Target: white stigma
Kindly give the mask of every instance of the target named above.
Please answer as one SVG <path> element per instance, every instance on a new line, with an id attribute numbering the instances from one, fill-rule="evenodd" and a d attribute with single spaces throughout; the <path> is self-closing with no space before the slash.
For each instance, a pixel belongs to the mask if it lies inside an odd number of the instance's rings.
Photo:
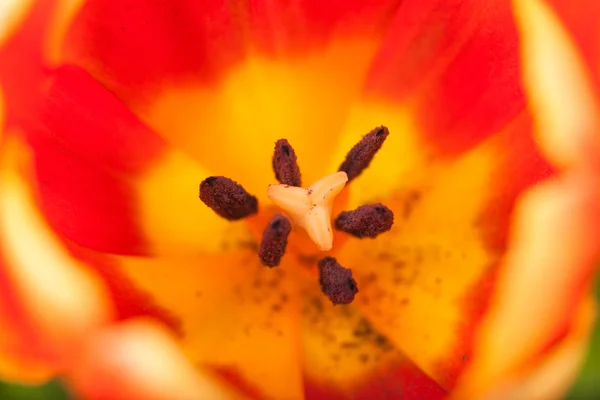
<path id="1" fill-rule="evenodd" d="M 283 209 L 298 225 L 305 229 L 309 236 L 322 251 L 327 251 L 331 249 L 333 244 L 333 233 L 331 225 L 331 215 L 334 198 L 342 191 L 348 179 L 347 174 L 342 171 L 325 177 L 306 188 L 280 184 L 269 185 L 267 192 L 268 197 L 279 207 Z"/>

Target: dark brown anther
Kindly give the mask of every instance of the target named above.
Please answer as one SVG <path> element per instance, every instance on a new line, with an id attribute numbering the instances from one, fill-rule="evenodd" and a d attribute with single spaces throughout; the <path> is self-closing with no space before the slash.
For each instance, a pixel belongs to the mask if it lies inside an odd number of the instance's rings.
<path id="1" fill-rule="evenodd" d="M 352 275 L 352 271 L 338 264 L 335 258 L 331 257 L 326 257 L 318 262 L 320 276 L 319 280 L 322 291 L 331 301 L 334 305 L 341 304 L 348 304 L 352 302 L 358 290 L 357 284 Z"/>
<path id="2" fill-rule="evenodd" d="M 258 209 L 258 202 L 256 198 L 248 193 L 243 187 L 236 182 L 228 178 L 220 176 L 213 176 L 207 178 L 200 183 L 199 196 L 200 200 L 214 211 L 220 216 L 229 220 L 238 220 L 257 213 Z"/>
<path id="3" fill-rule="evenodd" d="M 276 143 L 272 163 L 276 178 L 281 184 L 301 187 L 301 176 L 295 153 L 292 147 L 286 139 L 279 139 Z"/>
<path id="4" fill-rule="evenodd" d="M 271 219 L 263 232 L 258 255 L 262 264 L 269 267 L 273 267 L 278 266 L 286 250 L 288 236 L 291 231 L 291 224 L 287 217 L 277 212 Z"/>
<path id="5" fill-rule="evenodd" d="M 339 230 L 350 234 L 359 238 L 367 237 L 374 238 L 382 233 L 390 230 L 394 221 L 394 214 L 390 209 L 378 202 L 377 204 L 363 205 L 352 211 L 346 211 L 339 214 L 335 221 L 335 228 Z"/>
<path id="6" fill-rule="evenodd" d="M 389 130 L 385 126 L 381 126 L 374 129 L 363 137 L 349 152 L 346 157 L 346 158 L 337 171 L 344 171 L 348 176 L 348 182 L 351 181 L 362 173 L 369 165 L 375 155 L 378 151 L 389 134 Z"/>

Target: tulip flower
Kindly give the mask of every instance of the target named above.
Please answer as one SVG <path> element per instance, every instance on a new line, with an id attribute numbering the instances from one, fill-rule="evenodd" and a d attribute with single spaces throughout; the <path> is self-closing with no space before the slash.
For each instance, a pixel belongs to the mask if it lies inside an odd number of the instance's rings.
<path id="1" fill-rule="evenodd" d="M 33 0 L 0 2 L 0 119 L 2 126 L 0 169 L 0 379 L 34 383 L 59 376 L 76 397 L 96 399 L 481 399 L 559 399 L 577 374 L 596 313 L 590 291 L 599 251 L 600 186 L 597 51 L 593 1 L 573 2 L 532 0 L 450 1 L 264 1 Z"/>

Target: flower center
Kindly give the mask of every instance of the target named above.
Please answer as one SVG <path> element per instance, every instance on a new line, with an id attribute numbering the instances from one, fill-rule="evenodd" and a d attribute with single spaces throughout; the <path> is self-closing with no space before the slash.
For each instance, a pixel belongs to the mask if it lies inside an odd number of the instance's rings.
<path id="1" fill-rule="evenodd" d="M 268 185 L 267 194 L 270 200 L 284 212 L 274 214 L 263 231 L 260 246 L 257 254 L 262 264 L 271 268 L 279 265 L 286 252 L 288 237 L 292 229 L 292 223 L 305 230 L 320 251 L 330 251 L 333 246 L 332 212 L 334 200 L 346 185 L 359 176 L 369 165 L 389 134 L 388 128 L 382 126 L 374 129 L 362 138 L 349 152 L 336 173 L 326 176 L 307 187 L 301 187 L 301 175 L 294 149 L 286 139 L 281 139 L 276 142 L 272 163 L 275 176 L 279 184 Z M 237 182 L 222 176 L 211 176 L 200 183 L 200 200 L 220 216 L 232 221 L 248 217 L 258 212 L 258 201 Z M 360 206 L 354 210 L 341 212 L 334 221 L 334 228 L 358 238 L 373 238 L 391 229 L 394 219 L 392 211 L 381 203 Z M 358 289 L 351 270 L 343 267 L 332 257 L 325 257 L 318 262 L 319 272 L 319 283 L 324 294 L 335 304 L 348 304 L 353 300 Z"/>

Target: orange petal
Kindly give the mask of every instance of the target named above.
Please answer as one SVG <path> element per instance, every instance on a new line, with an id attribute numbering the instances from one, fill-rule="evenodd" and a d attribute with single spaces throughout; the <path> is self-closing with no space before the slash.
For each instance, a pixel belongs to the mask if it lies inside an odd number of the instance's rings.
<path id="1" fill-rule="evenodd" d="M 3 138 L 4 133 L 5 127 L 4 129 L 5 110 L 4 97 L 1 85 L 0 87 L 0 142 Z"/>
<path id="2" fill-rule="evenodd" d="M 492 390 L 485 395 L 485 399 L 511 399 L 518 400 L 541 399 L 563 399 L 565 394 L 575 379 L 584 360 L 588 349 L 588 342 L 593 331 L 596 313 L 595 299 L 591 296 L 587 296 L 578 307 L 573 316 L 573 320 L 567 336 L 559 343 L 558 343 L 538 360 L 527 366 L 524 371 L 520 371 L 512 380 L 510 379 Z"/>
<path id="3" fill-rule="evenodd" d="M 511 237 L 511 247 L 505 259 L 505 267 L 498 278 L 497 287 L 488 313 L 477 339 L 473 363 L 469 377 L 467 393 L 476 395 L 502 384 L 503 380 L 525 366 L 562 338 L 573 320 L 573 316 L 589 286 L 596 267 L 600 246 L 598 242 L 599 233 L 596 222 L 600 216 L 598 181 L 594 171 L 575 171 L 530 190 L 520 202 L 515 214 Z M 526 325 L 526 335 L 523 329 Z"/>
<path id="4" fill-rule="evenodd" d="M 355 301 L 375 327 L 430 376 L 445 387 L 450 389 L 470 355 L 473 332 L 486 307 L 487 301 L 501 257 L 507 245 L 506 234 L 507 222 L 516 198 L 524 189 L 549 173 L 548 165 L 540 158 L 527 134 L 531 127 L 526 118 L 522 118 L 494 137 L 489 139 L 454 161 L 422 170 L 421 180 L 407 181 L 390 198 L 381 201 L 395 213 L 395 224 L 391 231 L 373 240 L 349 239 L 339 251 L 338 258 L 343 265 L 353 270 L 360 290 Z"/>
<path id="5" fill-rule="evenodd" d="M 302 398 L 302 386 L 298 348 L 297 296 L 293 283 L 285 271 L 291 265 L 275 269 L 268 269 L 260 264 L 255 250 L 241 250 L 219 255 L 179 258 L 156 258 L 112 257 L 121 272 L 137 289 L 151 294 L 156 305 L 170 312 L 180 323 L 178 333 L 184 352 L 194 364 L 213 371 L 241 389 L 252 398 Z"/>
<path id="6" fill-rule="evenodd" d="M 546 0 L 545 2 L 553 8 L 558 16 L 577 45 L 582 57 L 591 73 L 592 84 L 598 92 L 600 89 L 600 33 L 596 17 L 600 11 L 600 3 L 593 0 Z"/>
<path id="7" fill-rule="evenodd" d="M 48 31 L 45 36 L 44 45 L 44 50 L 45 60 L 48 64 L 55 65 L 61 65 L 62 49 L 65 37 L 75 16 L 80 10 L 84 3 L 84 0 L 54 0 L 54 8 Z"/>
<path id="8" fill-rule="evenodd" d="M 424 2 L 416 0 L 404 2 L 396 16 L 369 73 L 365 87 L 365 94 L 369 103 L 384 106 L 406 106 L 410 108 L 425 146 L 444 155 L 452 155 L 467 150 L 504 127 L 517 115 L 524 106 L 523 95 L 519 82 L 517 35 L 509 2 L 504 0 L 480 1 L 472 0 L 457 2 L 442 0 Z M 384 119 L 376 124 L 388 124 Z"/>
<path id="9" fill-rule="evenodd" d="M 8 101 L 6 105 L 6 125 L 13 126 L 28 121 L 35 105 L 38 88 L 44 76 L 43 65 L 42 45 L 44 35 L 47 31 L 49 18 L 53 13 L 54 0 L 32 1 L 17 1 L 10 2 L 12 7 L 23 7 L 20 11 L 23 20 L 10 36 L 3 41 L 0 33 L 0 81 Z M 0 13 L 4 19 L 3 9 Z M 0 27 L 4 21 L 0 19 Z"/>
<path id="10" fill-rule="evenodd" d="M 112 306 L 104 287 L 98 276 L 81 263 L 71 257 L 47 225 L 35 204 L 24 177 L 16 171 L 15 165 L 25 155 L 23 148 L 13 141 L 4 144 L 2 155 L 0 202 L 0 238 L 0 249 L 2 256 L 2 312 L 6 330 L 16 332 L 3 343 L 10 347 L 3 350 L 18 363 L 25 364 L 37 360 L 59 368 L 80 342 L 92 331 L 112 319 Z M 30 376 L 32 371 L 24 371 L 25 376 Z M 20 354 L 24 355 L 21 361 L 17 358 Z"/>
<path id="11" fill-rule="evenodd" d="M 234 399 L 239 398 L 204 372 L 195 371 L 173 340 L 163 328 L 149 320 L 133 320 L 128 322 L 106 328 L 93 335 L 83 346 L 67 376 L 68 381 L 79 395 L 87 399 L 101 399 L 108 400 L 115 399 L 147 400 L 172 398 L 193 399 Z"/>
<path id="12" fill-rule="evenodd" d="M 596 156 L 600 153 L 600 141 L 597 134 L 600 130 L 599 105 L 589 74 L 571 39 L 549 7 L 539 0 L 515 1 L 516 15 L 520 24 L 522 39 L 522 49 L 524 80 L 530 96 L 532 110 L 536 118 L 538 138 L 541 147 L 549 159 L 558 164 L 565 166 L 574 164 L 586 159 L 585 155 L 590 152 L 594 152 Z"/>
<path id="13" fill-rule="evenodd" d="M 148 245 L 136 221 L 134 189 L 126 177 L 138 175 L 150 166 L 165 148 L 164 142 L 144 126 L 117 100 L 83 71 L 73 67 L 61 67 L 51 82 L 39 114 L 39 122 L 27 131 L 27 138 L 34 151 L 34 157 L 38 187 L 42 208 L 55 229 L 61 234 L 79 244 L 106 251 L 133 253 L 147 251 Z"/>
<path id="14" fill-rule="evenodd" d="M 400 352 L 394 346 L 386 337 L 379 332 L 362 316 L 358 310 L 350 306 L 333 306 L 322 294 L 310 289 L 302 295 L 303 300 L 301 329 L 302 339 L 302 360 L 305 384 L 305 397 L 309 399 L 346 399 L 365 398 L 440 399 L 445 398 L 447 392 L 425 374 Z"/>

